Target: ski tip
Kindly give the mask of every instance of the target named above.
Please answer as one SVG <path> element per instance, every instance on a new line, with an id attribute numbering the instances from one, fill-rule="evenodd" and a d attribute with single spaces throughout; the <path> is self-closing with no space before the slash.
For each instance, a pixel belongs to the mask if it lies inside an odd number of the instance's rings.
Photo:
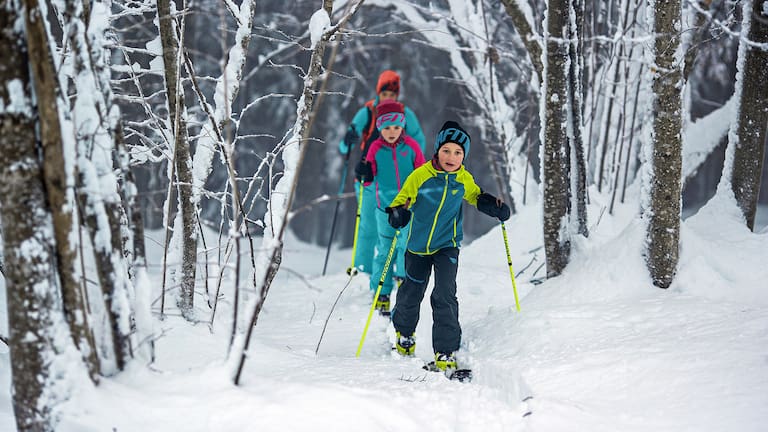
<path id="1" fill-rule="evenodd" d="M 472 382 L 471 381 L 473 377 L 472 370 L 468 369 L 458 369 L 452 373 L 449 377 L 451 380 L 455 380 L 464 383 Z"/>

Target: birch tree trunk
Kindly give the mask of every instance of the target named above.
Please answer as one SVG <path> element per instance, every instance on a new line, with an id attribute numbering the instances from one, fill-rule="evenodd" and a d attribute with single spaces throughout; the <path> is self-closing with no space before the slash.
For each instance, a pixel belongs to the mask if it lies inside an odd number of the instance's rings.
<path id="1" fill-rule="evenodd" d="M 766 142 L 766 129 L 768 125 L 768 54 L 766 50 L 747 43 L 768 44 L 768 13 L 762 0 L 745 0 L 743 4 L 743 19 L 742 32 L 747 32 L 747 40 L 741 39 L 737 64 L 741 69 L 737 81 L 737 88 L 739 100 L 739 107 L 735 133 L 730 134 L 733 151 L 731 185 L 736 201 L 744 216 L 749 229 L 754 231 L 754 226 L 761 181 Z"/>
<path id="2" fill-rule="evenodd" d="M 80 348 L 93 380 L 100 371 L 92 332 L 87 319 L 84 295 L 84 281 L 77 268 L 77 245 L 75 232 L 77 226 L 74 214 L 75 205 L 74 188 L 74 161 L 65 161 L 66 156 L 59 115 L 59 87 L 46 30 L 37 0 L 24 0 L 28 16 L 35 17 L 27 20 L 27 45 L 31 58 L 36 60 L 31 64 L 34 87 L 40 121 L 40 135 L 43 157 L 43 172 L 54 225 L 54 233 L 56 241 L 56 257 L 65 314 L 76 346 Z"/>
<path id="3" fill-rule="evenodd" d="M 359 0 L 351 11 L 341 19 L 337 25 L 325 30 L 319 40 L 313 42 L 312 52 L 309 67 L 305 76 L 302 95 L 297 104 L 297 118 L 283 150 L 284 172 L 283 176 L 278 182 L 270 197 L 269 210 L 264 219 L 266 223 L 264 233 L 262 250 L 257 259 L 257 270 L 261 272 L 256 278 L 259 282 L 256 298 L 251 303 L 252 308 L 248 322 L 246 333 L 237 338 L 231 359 L 237 363 L 233 365 L 233 381 L 235 385 L 239 384 L 249 347 L 250 340 L 273 279 L 277 272 L 281 263 L 284 235 L 288 220 L 288 213 L 295 197 L 298 180 L 307 146 L 309 120 L 313 108 L 314 88 L 321 71 L 324 52 L 329 40 L 361 7 L 364 0 Z"/>
<path id="4" fill-rule="evenodd" d="M 543 97 L 541 113 L 543 153 L 542 157 L 543 223 L 547 276 L 554 277 L 560 274 L 568 263 L 570 252 L 570 240 L 567 227 L 570 201 L 570 155 L 567 132 L 568 110 L 568 78 L 569 68 L 568 13 L 570 9 L 568 0 L 549 0 L 546 15 L 546 32 L 544 87 L 541 93 Z"/>
<path id="5" fill-rule="evenodd" d="M 82 216 L 91 238 L 98 276 L 106 307 L 117 369 L 121 371 L 134 352 L 130 337 L 133 318 L 129 299 L 132 288 L 129 283 L 128 270 L 123 254 L 121 226 L 124 213 L 118 192 L 112 156 L 115 130 L 110 127 L 110 117 L 116 115 L 103 95 L 102 86 L 110 84 L 101 82 L 95 73 L 94 62 L 98 62 L 99 53 L 91 51 L 86 35 L 85 25 L 82 19 L 82 0 L 66 0 L 68 14 L 64 14 L 64 23 L 67 30 L 67 39 L 71 45 L 75 75 L 74 80 L 77 93 L 74 99 L 73 118 L 77 144 L 77 164 L 80 170 L 77 181 Z M 93 8 L 105 13 L 103 4 L 93 3 Z"/>
<path id="6" fill-rule="evenodd" d="M 654 284 L 661 288 L 668 288 L 675 275 L 679 254 L 679 239 L 680 227 L 682 144 L 681 140 L 682 80 L 681 60 L 679 56 L 681 19 L 681 0 L 657 0 L 653 12 L 653 29 L 656 36 L 654 44 L 654 69 L 652 83 L 653 92 L 651 147 L 646 164 L 649 195 L 644 207 L 644 216 L 647 220 L 646 263 Z"/>
<path id="7" fill-rule="evenodd" d="M 528 52 L 532 64 L 536 73 L 539 82 L 542 82 L 542 78 L 544 67 L 541 59 L 542 51 L 542 46 L 535 37 L 530 23 L 526 19 L 525 15 L 518 4 L 518 0 L 502 0 L 505 10 L 512 20 L 513 24 Z"/>
<path id="8" fill-rule="evenodd" d="M 193 195 L 193 183 L 192 162 L 184 110 L 185 105 L 184 94 L 180 81 L 179 55 L 180 43 L 176 34 L 180 34 L 173 13 L 170 0 L 157 0 L 160 37 L 163 50 L 164 73 L 169 111 L 169 120 L 173 126 L 174 144 L 174 160 L 178 191 L 179 216 L 175 220 L 181 222 L 181 275 L 177 304 L 183 316 L 188 320 L 194 320 L 194 294 L 197 260 L 197 208 Z"/>
<path id="9" fill-rule="evenodd" d="M 62 355 L 67 351 L 74 353 L 67 331 L 57 287 L 55 248 L 53 237 L 53 223 L 46 197 L 42 165 L 38 157 L 35 132 L 36 128 L 29 69 L 30 62 L 22 33 L 24 26 L 20 25 L 22 5 L 18 0 L 0 0 L 0 50 L 5 58 L 0 65 L 0 179 L 0 217 L 6 229 L 3 234 L 7 312 L 9 326 L 8 345 L 10 349 L 13 406 L 16 420 L 16 429 L 20 432 L 54 431 L 56 427 L 53 410 L 68 397 L 65 380 L 73 378 L 60 373 L 72 369 L 70 356 Z M 27 9 L 26 21 L 41 19 L 38 9 Z"/>

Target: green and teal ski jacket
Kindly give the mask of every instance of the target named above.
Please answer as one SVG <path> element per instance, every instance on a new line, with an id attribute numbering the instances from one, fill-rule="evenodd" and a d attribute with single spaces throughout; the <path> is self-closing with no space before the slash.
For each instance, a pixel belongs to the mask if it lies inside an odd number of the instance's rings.
<path id="1" fill-rule="evenodd" d="M 477 206 L 477 196 L 483 192 L 463 165 L 458 171 L 448 172 L 436 169 L 433 162 L 426 162 L 409 175 L 400 191 L 391 203 L 390 208 L 406 204 L 412 212 L 412 216 L 406 249 L 415 254 L 430 255 L 445 247 L 460 247 L 460 243 L 463 238 L 462 221 L 462 199 L 474 206 Z"/>

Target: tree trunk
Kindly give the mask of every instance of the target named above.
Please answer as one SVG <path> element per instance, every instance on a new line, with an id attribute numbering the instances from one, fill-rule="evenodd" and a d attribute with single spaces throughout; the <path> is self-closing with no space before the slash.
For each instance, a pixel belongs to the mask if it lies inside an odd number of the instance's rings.
<path id="1" fill-rule="evenodd" d="M 54 67 L 44 21 L 40 16 L 39 4 L 37 0 L 24 0 L 28 15 L 35 18 L 27 20 L 27 44 L 31 59 L 35 59 L 31 66 L 40 124 L 40 138 L 42 143 L 43 169 L 47 195 L 52 213 L 56 243 L 56 257 L 65 314 L 76 346 L 81 350 L 93 380 L 100 371 L 92 332 L 88 322 L 83 291 L 85 287 L 81 276 L 77 270 L 77 243 L 72 240 L 78 237 L 74 234 L 76 227 L 74 214 L 75 200 L 73 190 L 67 187 L 74 181 L 75 172 L 67 172 L 59 114 L 59 85 Z M 73 161 L 67 163 L 72 167 Z"/>
<path id="2" fill-rule="evenodd" d="M 67 395 L 65 387 L 59 388 L 60 381 L 70 379 L 54 371 L 71 370 L 70 359 L 58 354 L 67 348 L 64 344 L 70 336 L 64 327 L 63 309 L 57 289 L 55 246 L 52 238 L 53 224 L 46 197 L 42 165 L 38 157 L 35 132 L 36 126 L 29 72 L 30 61 L 23 39 L 20 11 L 22 2 L 11 0 L 0 0 L 0 50 L 5 58 L 0 65 L 0 122 L 0 197 L 0 217 L 6 229 L 3 234 L 3 248 L 7 265 L 5 275 L 9 329 L 8 342 L 10 354 L 13 405 L 16 421 L 16 429 L 20 432 L 55 431 L 53 412 Z M 40 19 L 39 9 L 28 9 L 26 20 L 28 27 L 31 19 Z"/>
<path id="3" fill-rule="evenodd" d="M 649 196 L 644 213 L 647 220 L 647 240 L 646 263 L 655 286 L 663 288 L 669 287 L 675 275 L 679 252 L 679 237 L 680 225 L 682 144 L 681 140 L 682 80 L 681 64 L 674 57 L 680 45 L 681 5 L 679 0 L 660 0 L 655 3 L 653 29 L 657 36 L 654 45 L 654 73 L 652 81 L 653 96 L 652 123 L 652 159 L 646 163 L 650 172 Z"/>
<path id="4" fill-rule="evenodd" d="M 706 14 L 701 12 L 695 11 L 695 21 L 691 29 L 693 31 L 692 35 L 688 37 L 688 42 L 685 47 L 685 63 L 683 71 L 683 77 L 686 82 L 693 68 L 699 48 L 703 44 L 704 40 L 710 37 L 709 34 L 710 26 L 706 24 L 708 18 Z M 705 13 L 709 10 L 712 0 L 693 0 Z"/>
<path id="5" fill-rule="evenodd" d="M 82 0 L 66 0 L 66 8 L 69 13 L 64 15 L 64 23 L 67 30 L 67 39 L 71 46 L 74 69 L 74 83 L 77 91 L 72 111 L 73 125 L 77 132 L 76 137 L 78 174 L 77 178 L 78 198 L 82 217 L 90 235 L 99 282 L 104 298 L 114 352 L 116 367 L 121 371 L 132 354 L 132 347 L 130 338 L 132 317 L 129 299 L 130 290 L 127 266 L 123 255 L 122 236 L 120 229 L 122 209 L 113 170 L 114 131 L 110 126 L 110 118 L 114 115 L 102 93 L 102 87 L 110 83 L 101 81 L 95 72 L 100 52 L 91 52 L 86 36 L 85 24 L 82 20 Z M 99 5 L 100 13 L 104 13 L 104 5 Z M 93 11 L 98 6 L 94 2 Z"/>
<path id="6" fill-rule="evenodd" d="M 587 238 L 588 236 L 586 200 L 587 202 L 586 169 L 582 128 L 582 113 L 583 109 L 582 88 L 583 54 L 581 50 L 581 35 L 579 31 L 583 26 L 583 0 L 573 0 L 571 7 L 575 19 L 573 23 L 569 22 L 570 48 L 569 52 L 570 64 L 568 75 L 569 104 L 569 123 L 572 127 L 570 139 L 571 168 L 572 172 L 571 185 L 573 202 L 570 207 L 576 209 L 577 232 Z"/>
<path id="7" fill-rule="evenodd" d="M 263 242 L 268 246 L 260 252 L 258 262 L 261 266 L 256 269 L 260 272 L 256 278 L 259 282 L 257 296 L 250 306 L 252 306 L 246 332 L 237 343 L 237 350 L 233 350 L 233 357 L 236 362 L 233 378 L 234 385 L 239 385 L 250 343 L 250 338 L 255 327 L 272 282 L 280 266 L 282 258 L 283 240 L 290 210 L 296 193 L 296 189 L 307 146 L 309 120 L 313 109 L 314 87 L 320 73 L 325 49 L 329 40 L 360 8 L 364 0 L 359 0 L 349 13 L 345 15 L 335 27 L 325 31 L 312 50 L 309 67 L 305 76 L 302 95 L 298 103 L 296 120 L 283 152 L 284 171 L 283 176 L 278 182 L 270 197 L 269 210 L 264 219 L 267 223 L 264 233 Z"/>
<path id="8" fill-rule="evenodd" d="M 181 273 L 179 293 L 177 300 L 177 304 L 183 316 L 189 320 L 194 320 L 194 294 L 197 260 L 197 207 L 193 197 L 193 183 L 192 162 L 184 110 L 184 93 L 180 82 L 179 55 L 180 46 L 176 22 L 171 9 L 170 0 L 157 0 L 160 36 L 163 49 L 164 72 L 169 110 L 169 120 L 173 126 L 174 146 L 174 159 L 178 189 L 179 209 L 181 225 Z"/>
<path id="9" fill-rule="evenodd" d="M 334 1 L 332 0 L 323 0 L 323 9 L 325 9 L 329 17 L 332 16 L 333 5 Z"/>
<path id="10" fill-rule="evenodd" d="M 737 64 L 743 66 L 736 89 L 740 90 L 738 116 L 735 139 L 733 151 L 731 186 L 737 203 L 743 214 L 749 229 L 754 231 L 754 226 L 761 181 L 766 141 L 766 128 L 768 124 L 768 66 L 768 51 L 749 45 L 742 39 Z M 743 11 L 743 31 L 748 30 L 747 40 L 752 43 L 761 44 L 768 44 L 768 15 L 762 1 L 750 0 L 744 2 Z"/>
<path id="11" fill-rule="evenodd" d="M 548 0 L 547 13 L 546 58 L 547 65 L 544 79 L 542 119 L 543 147 L 542 169 L 544 240 L 548 277 L 558 276 L 568 264 L 570 252 L 570 241 L 567 228 L 570 200 L 570 166 L 567 130 L 568 108 L 568 63 L 569 57 L 568 22 L 569 0 Z"/>
<path id="12" fill-rule="evenodd" d="M 542 83 L 543 66 L 541 58 L 542 50 L 541 45 L 534 36 L 533 31 L 523 12 L 517 4 L 518 0 L 502 0 L 505 10 L 512 20 L 514 26 L 527 50 L 539 82 Z"/>

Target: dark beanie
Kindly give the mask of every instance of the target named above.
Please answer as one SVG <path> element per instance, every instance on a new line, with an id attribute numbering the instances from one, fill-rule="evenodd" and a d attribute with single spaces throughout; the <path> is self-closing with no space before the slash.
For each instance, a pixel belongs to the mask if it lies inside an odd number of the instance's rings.
<path id="1" fill-rule="evenodd" d="M 435 153 L 437 154 L 441 146 L 448 142 L 452 142 L 461 146 L 464 151 L 465 157 L 467 156 L 470 148 L 470 136 L 457 122 L 451 121 L 446 121 L 438 133 L 435 144 Z"/>

